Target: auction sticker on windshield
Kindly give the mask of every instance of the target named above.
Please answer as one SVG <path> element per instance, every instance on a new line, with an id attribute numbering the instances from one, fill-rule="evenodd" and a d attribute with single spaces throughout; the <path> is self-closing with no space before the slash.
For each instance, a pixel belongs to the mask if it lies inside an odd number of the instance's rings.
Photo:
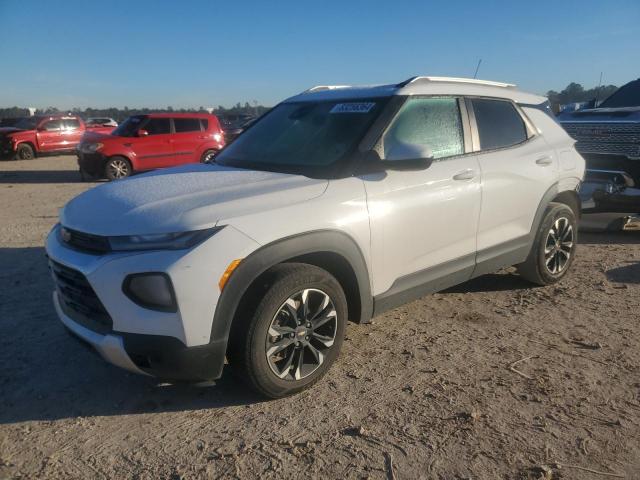
<path id="1" fill-rule="evenodd" d="M 375 106 L 375 102 L 354 102 L 350 103 L 343 103 L 337 104 L 331 109 L 330 113 L 367 113 Z"/>

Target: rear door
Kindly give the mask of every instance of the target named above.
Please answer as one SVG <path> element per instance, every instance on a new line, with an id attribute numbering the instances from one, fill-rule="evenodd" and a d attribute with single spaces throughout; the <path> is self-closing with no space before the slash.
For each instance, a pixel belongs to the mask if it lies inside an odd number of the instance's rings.
<path id="1" fill-rule="evenodd" d="M 75 118 L 68 118 L 66 119 L 62 119 L 62 129 L 61 133 L 62 139 L 62 143 L 61 147 L 65 149 L 74 149 L 78 144 L 82 135 L 84 132 L 81 128 L 79 120 Z"/>
<path id="2" fill-rule="evenodd" d="M 139 130 L 145 130 L 149 135 L 136 137 L 132 144 L 137 160 L 137 170 L 147 170 L 164 167 L 173 164 L 174 158 L 170 118 L 162 118 L 152 117 L 145 120 L 141 125 Z"/>
<path id="3" fill-rule="evenodd" d="M 478 151 L 477 159 L 480 165 L 482 180 L 482 203 L 478 233 L 478 262 L 483 261 L 483 256 L 489 252 L 498 253 L 499 249 L 505 253 L 526 244 L 537 209 L 544 195 L 556 180 L 558 167 L 556 154 L 543 138 L 535 132 L 532 126 L 517 106 L 508 100 L 481 98 L 472 98 L 467 100 L 474 137 L 474 150 Z"/>
<path id="4" fill-rule="evenodd" d="M 206 136 L 202 128 L 201 122 L 199 118 L 191 118 L 183 117 L 181 118 L 173 118 L 174 130 L 173 143 L 175 162 L 174 164 L 194 163 L 200 161 L 200 147 L 206 140 Z"/>

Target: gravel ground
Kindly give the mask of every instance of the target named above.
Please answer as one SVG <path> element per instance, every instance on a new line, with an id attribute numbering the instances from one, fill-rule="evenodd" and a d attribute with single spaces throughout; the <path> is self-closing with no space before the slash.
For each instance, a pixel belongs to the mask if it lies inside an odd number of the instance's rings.
<path id="1" fill-rule="evenodd" d="M 532 288 L 511 271 L 503 271 L 424 298 L 376 318 L 371 325 L 349 325 L 342 355 L 328 376 L 309 391 L 287 399 L 266 402 L 253 396 L 226 374 L 216 386 L 163 385 L 110 366 L 72 340 L 55 317 L 50 298 L 52 287 L 45 263 L 43 241 L 65 201 L 94 184 L 80 182 L 73 157 L 51 157 L 31 162 L 0 162 L 0 478 L 325 478 L 562 479 L 640 478 L 640 327 L 638 320 L 640 281 L 640 231 L 582 235 L 573 273 L 556 287 Z"/>

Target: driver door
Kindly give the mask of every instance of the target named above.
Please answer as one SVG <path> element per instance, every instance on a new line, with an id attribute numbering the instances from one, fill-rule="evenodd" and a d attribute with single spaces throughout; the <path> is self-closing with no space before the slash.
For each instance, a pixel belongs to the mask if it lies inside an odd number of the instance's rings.
<path id="1" fill-rule="evenodd" d="M 174 161 L 173 135 L 171 132 L 171 125 L 170 118 L 160 117 L 150 117 L 139 129 L 146 131 L 146 135 L 139 136 L 135 139 L 134 148 L 137 158 L 137 164 L 136 168 L 139 170 L 147 170 L 165 167 L 173 165 Z"/>
<path id="2" fill-rule="evenodd" d="M 63 124 L 61 119 L 54 119 L 43 122 L 39 125 L 37 130 L 38 148 L 40 152 L 50 152 L 62 149 L 64 139 L 62 133 Z"/>
<path id="3" fill-rule="evenodd" d="M 439 290 L 469 279 L 475 265 L 476 240 L 481 200 L 480 170 L 476 157 L 470 153 L 469 127 L 464 102 L 456 97 L 409 97 L 381 138 L 384 158 L 398 145 L 415 145 L 424 151 L 426 146 L 431 151 L 433 160 L 429 167 L 419 170 L 397 170 L 392 168 L 381 174 L 371 174 L 364 176 L 370 220 L 374 295 L 390 297 L 428 287 L 424 292 Z"/>

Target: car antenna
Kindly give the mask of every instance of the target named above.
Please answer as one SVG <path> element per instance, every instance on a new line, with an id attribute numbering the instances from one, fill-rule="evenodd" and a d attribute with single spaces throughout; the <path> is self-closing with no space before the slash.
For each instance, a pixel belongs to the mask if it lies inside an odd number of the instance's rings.
<path id="1" fill-rule="evenodd" d="M 473 78 L 476 79 L 477 77 L 478 72 L 482 61 L 482 59 L 480 58 L 477 65 Z"/>
<path id="2" fill-rule="evenodd" d="M 598 97 L 602 83 L 603 72 L 601 71 L 598 85 L 596 89 L 596 96 L 595 96 L 593 108 L 597 108 Z"/>

